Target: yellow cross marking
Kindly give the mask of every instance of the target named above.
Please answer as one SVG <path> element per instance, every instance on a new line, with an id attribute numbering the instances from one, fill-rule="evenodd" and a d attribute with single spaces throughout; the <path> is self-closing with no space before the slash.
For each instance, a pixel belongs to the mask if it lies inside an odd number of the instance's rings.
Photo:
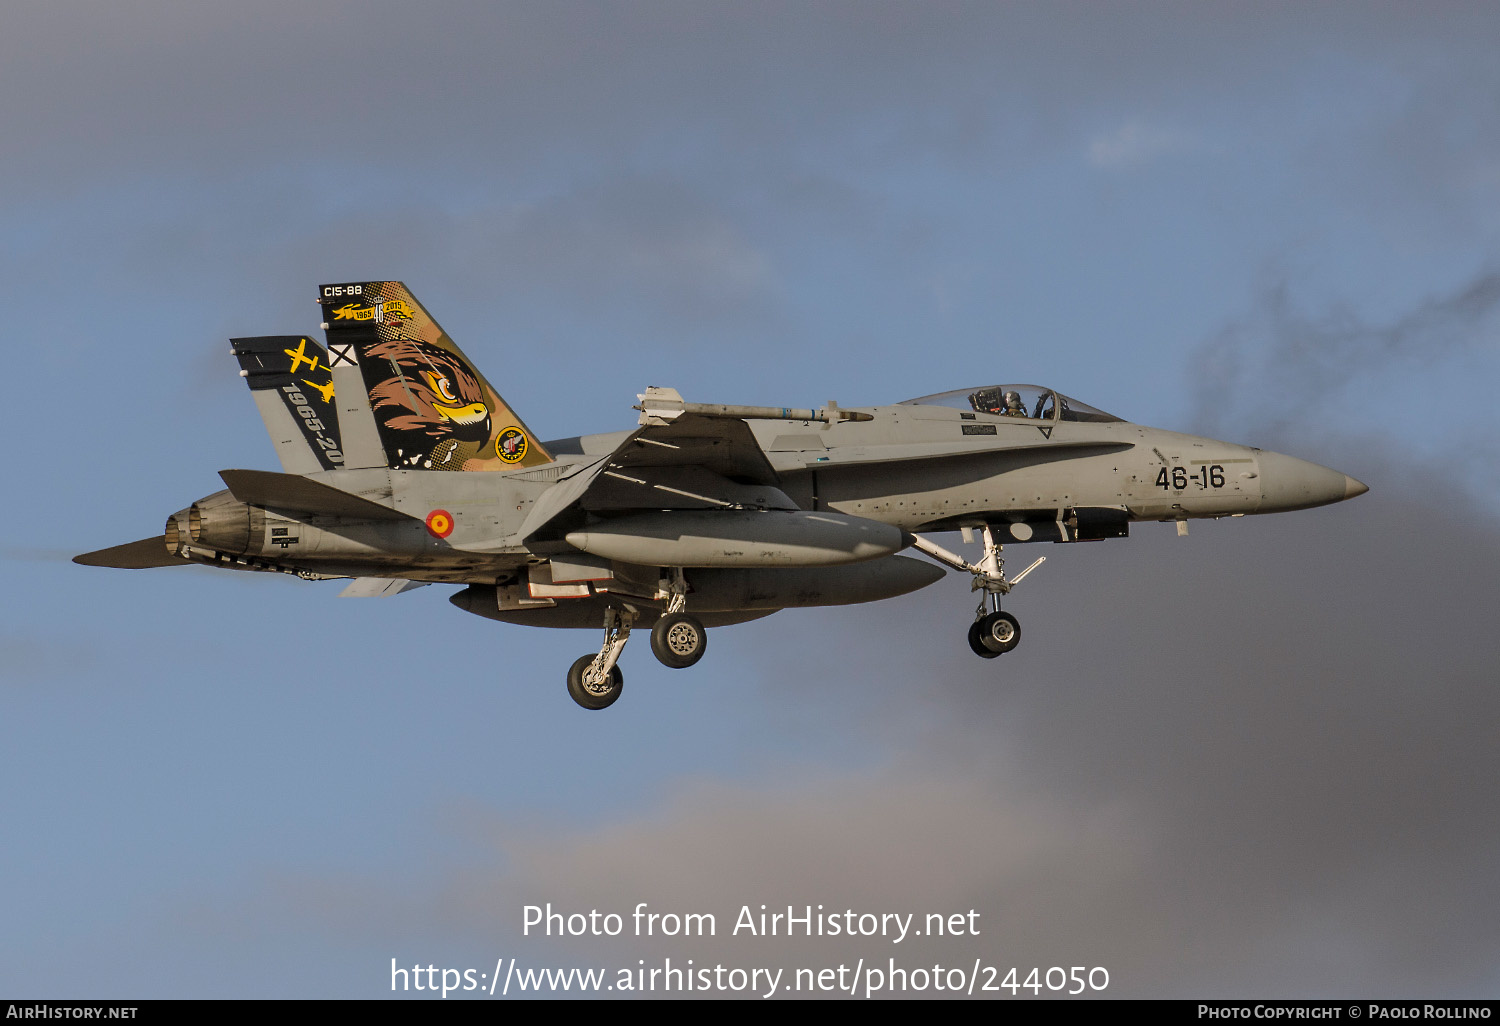
<path id="1" fill-rule="evenodd" d="M 309 357 L 305 356 L 305 347 L 308 339 L 300 339 L 297 350 L 286 349 L 282 351 L 292 358 L 292 363 L 289 373 L 295 374 L 301 362 L 309 363 L 310 371 L 317 371 L 319 364 L 318 356 Z"/>

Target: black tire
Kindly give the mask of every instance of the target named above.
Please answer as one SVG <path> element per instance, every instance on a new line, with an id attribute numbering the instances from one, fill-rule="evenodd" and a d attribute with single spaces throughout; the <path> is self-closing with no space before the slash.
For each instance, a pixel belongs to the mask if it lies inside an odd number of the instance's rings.
<path id="1" fill-rule="evenodd" d="M 984 646 L 980 636 L 981 622 L 976 620 L 970 627 L 968 633 L 968 640 L 971 650 L 981 658 L 990 659 L 996 658 L 1000 653 L 996 651 L 992 651 Z"/>
<path id="2" fill-rule="evenodd" d="M 673 613 L 662 616 L 653 628 L 651 634 L 651 648 L 658 660 L 669 668 L 687 668 L 699 661 L 706 650 L 707 638 L 706 630 L 698 619 L 687 613 Z"/>
<path id="3" fill-rule="evenodd" d="M 1005 611 L 996 611 L 985 616 L 977 622 L 977 637 L 984 647 L 997 654 L 1002 654 L 1015 648 L 1020 639 L 1020 627 L 1015 617 Z"/>
<path id="4" fill-rule="evenodd" d="M 618 665 L 612 668 L 609 675 L 609 684 L 607 688 L 590 689 L 584 685 L 584 673 L 594 660 L 596 655 L 586 655 L 579 658 L 568 671 L 568 693 L 581 706 L 587 709 L 596 710 L 607 708 L 619 698 L 623 688 L 623 675 Z"/>

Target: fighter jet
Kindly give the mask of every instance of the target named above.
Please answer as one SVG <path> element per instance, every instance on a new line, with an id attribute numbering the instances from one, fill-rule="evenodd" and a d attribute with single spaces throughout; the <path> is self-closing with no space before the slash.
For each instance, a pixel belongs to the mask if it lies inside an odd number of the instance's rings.
<path id="1" fill-rule="evenodd" d="M 786 608 L 869 602 L 915 591 L 955 570 L 969 575 L 980 600 L 966 635 L 974 654 L 990 660 L 1016 648 L 1021 626 L 1001 602 L 1046 557 L 1007 577 L 1004 545 L 1087 542 L 1127 536 L 1132 521 L 1170 521 L 1184 534 L 1189 520 L 1298 510 L 1344 500 L 1368 489 L 1339 471 L 1261 449 L 1132 424 L 1049 388 L 1020 384 L 979 386 L 873 407 L 781 408 L 690 403 L 669 387 L 646 387 L 633 430 L 544 441 L 536 437 L 400 281 L 325 284 L 319 290 L 326 346 L 305 335 L 231 338 L 231 348 L 279 455 L 282 471 L 223 469 L 225 487 L 168 516 L 163 534 L 79 556 L 80 564 L 127 568 L 197 565 L 294 575 L 307 580 L 350 579 L 345 596 L 385 596 L 430 583 L 462 585 L 450 601 L 470 613 L 500 621 L 546 627 L 604 629 L 601 647 L 575 661 L 566 675 L 569 694 L 585 709 L 605 709 L 623 692 L 619 658 L 634 627 L 650 627 L 652 652 L 668 668 L 692 667 L 706 653 L 707 628 L 746 622 Z M 973 563 L 929 537 L 953 530 L 982 549 Z"/>

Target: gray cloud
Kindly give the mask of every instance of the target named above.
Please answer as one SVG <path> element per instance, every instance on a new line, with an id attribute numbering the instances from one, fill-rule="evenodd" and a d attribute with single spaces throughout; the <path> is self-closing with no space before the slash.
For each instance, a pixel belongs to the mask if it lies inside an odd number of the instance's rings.
<path id="1" fill-rule="evenodd" d="M 1416 376 L 1468 354 L 1495 354 L 1500 336 L 1500 272 L 1485 271 L 1452 289 L 1429 297 L 1382 323 L 1344 305 L 1313 311 L 1298 303 L 1287 280 L 1278 278 L 1261 291 L 1251 312 L 1201 344 L 1193 356 L 1188 376 L 1197 388 L 1196 422 L 1206 431 L 1243 430 L 1253 425 L 1279 434 L 1293 425 L 1317 423 L 1346 389 L 1361 382 L 1380 381 L 1392 373 Z M 1388 409 L 1410 427 L 1410 415 L 1431 415 L 1426 403 L 1441 404 L 1445 414 L 1476 415 L 1480 410 L 1457 410 L 1442 398 L 1410 389 L 1390 394 Z"/>
<path id="2" fill-rule="evenodd" d="M 626 315 L 633 313 L 658 328 L 669 323 L 679 330 L 711 324 L 755 330 L 778 287 L 769 256 L 757 248 L 731 217 L 692 188 L 662 179 L 641 178 L 571 192 L 495 216 L 467 238 L 482 266 L 509 288 L 546 294 L 584 305 L 604 304 Z"/>
<path id="3" fill-rule="evenodd" d="M 1189 152 L 1201 146 L 1200 142 L 1189 135 L 1170 128 L 1149 124 L 1136 119 L 1128 119 L 1111 132 L 1096 135 L 1088 145 L 1088 160 L 1098 167 L 1114 170 L 1126 170 L 1141 167 L 1159 158 L 1177 153 Z"/>
<path id="4" fill-rule="evenodd" d="M 861 773 L 789 766 L 755 783 L 691 783 L 642 811 L 580 829 L 509 820 L 465 806 L 465 858 L 419 868 L 421 878 L 441 881 L 402 901 L 388 882 L 328 883 L 341 898 L 308 918 L 321 929 L 350 922 L 481 938 L 544 962 L 565 952 L 519 936 L 520 905 L 548 901 L 566 909 L 712 911 L 720 917 L 716 941 L 569 941 L 570 956 L 613 966 L 664 955 L 741 965 L 823 966 L 870 957 L 911 962 L 1106 965 L 1115 996 L 1436 994 L 1478 996 L 1490 991 L 1500 936 L 1492 911 L 1500 895 L 1492 868 L 1500 854 L 1499 758 L 1490 735 L 1500 713 L 1500 639 L 1487 628 L 1500 542 L 1494 518 L 1447 517 L 1424 500 L 1433 482 L 1396 467 L 1375 479 L 1370 497 L 1324 511 L 1197 527 L 1188 542 L 1146 527 L 1132 541 L 1061 551 L 1012 602 L 1028 633 L 1020 649 L 994 664 L 972 659 L 960 640 L 968 597 L 942 585 L 920 600 L 783 620 L 775 645 L 737 653 L 762 667 L 764 701 L 817 732 L 864 737 L 872 765 Z M 982 939 L 768 941 L 725 937 L 740 904 L 875 911 L 981 911 Z M 1420 576 L 1401 575 L 1393 563 L 1422 565 Z"/>
<path id="5" fill-rule="evenodd" d="M 12 11 L 0 49 L 0 128 L 15 141 L 2 166 L 12 193 L 166 171 L 188 181 L 311 162 L 334 169 L 372 164 L 445 182 L 459 169 L 484 169 L 498 188 L 516 189 L 519 175 L 544 175 L 583 154 L 618 166 L 668 155 L 673 164 L 759 164 L 819 151 L 877 163 L 924 151 L 967 162 L 1045 143 L 1072 150 L 1080 136 L 1129 118 L 1194 107 L 1204 91 L 1232 93 L 1253 82 L 1255 95 L 1269 99 L 1268 80 L 1287 82 L 1327 66 L 1323 51 L 1373 53 L 1399 73 L 1422 68 L 1431 48 L 1465 53 L 1493 34 L 1495 13 L 1485 5 L 1452 5 L 1441 18 L 1400 5 L 1326 4 L 1313 11 L 1161 4 L 1147 10 L 1060 5 L 788 3 L 741 7 L 690 3 L 433 4 L 419 10 L 395 3 L 273 3 L 247 9 L 225 6 L 188 11 L 174 4 L 63 3 Z"/>

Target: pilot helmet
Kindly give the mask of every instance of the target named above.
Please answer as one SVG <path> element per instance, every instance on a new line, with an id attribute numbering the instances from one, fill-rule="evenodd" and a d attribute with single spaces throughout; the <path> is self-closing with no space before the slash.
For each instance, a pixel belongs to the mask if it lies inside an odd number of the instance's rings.
<path id="1" fill-rule="evenodd" d="M 1016 407 L 1020 406 L 1020 398 L 1019 393 L 1013 390 L 1007 390 L 1004 394 L 1004 401 L 1007 407 Z"/>

